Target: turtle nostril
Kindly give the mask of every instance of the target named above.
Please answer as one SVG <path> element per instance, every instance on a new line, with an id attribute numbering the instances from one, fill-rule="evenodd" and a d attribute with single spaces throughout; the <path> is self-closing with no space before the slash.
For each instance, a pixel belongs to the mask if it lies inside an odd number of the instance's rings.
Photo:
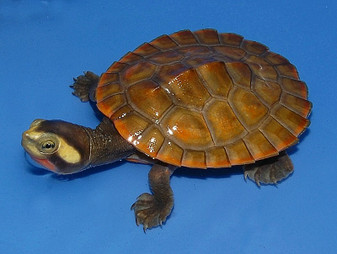
<path id="1" fill-rule="evenodd" d="M 32 138 L 30 134 L 29 135 L 29 131 L 26 131 L 22 133 L 22 135 L 21 144 L 25 147 L 32 142 L 33 139 Z"/>
<path id="2" fill-rule="evenodd" d="M 29 133 L 27 132 L 29 131 L 25 131 L 24 133 L 23 131 L 22 138 L 25 139 L 29 139 L 30 137 Z"/>

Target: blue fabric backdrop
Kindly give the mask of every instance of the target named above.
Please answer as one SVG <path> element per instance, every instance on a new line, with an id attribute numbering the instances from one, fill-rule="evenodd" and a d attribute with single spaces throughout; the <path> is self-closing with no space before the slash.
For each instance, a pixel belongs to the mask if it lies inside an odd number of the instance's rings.
<path id="1" fill-rule="evenodd" d="M 335 253 L 337 248 L 336 125 L 336 79 L 337 3 L 331 0 L 317 1 L 292 0 L 276 1 L 198 1 L 147 1 L 106 1 L 71 0 L 17 1 L 0 1 L 0 125 L 1 129 L 0 144 L 0 253 L 244 253 Z M 164 227 L 143 232 L 141 227 L 136 227 L 130 206 L 138 195 L 148 190 L 147 175 L 150 166 L 128 163 L 119 163 L 69 177 L 59 177 L 47 172 L 36 170 L 27 163 L 20 145 L 21 135 L 34 118 L 61 119 L 92 127 L 97 125 L 98 121 L 89 105 L 80 103 L 68 87 L 72 82 L 72 78 L 87 70 L 100 73 L 106 70 L 111 63 L 142 43 L 165 33 L 170 33 L 183 29 L 195 30 L 209 27 L 214 28 L 222 32 L 234 32 L 268 45 L 272 51 L 282 54 L 297 66 L 300 76 L 309 86 L 310 98 L 314 105 L 309 129 L 291 153 L 296 172 L 288 179 L 277 186 L 263 186 L 259 188 L 251 181 L 245 182 L 239 168 L 218 171 L 180 170 L 172 176 L 172 185 L 175 195 L 175 208 Z"/>

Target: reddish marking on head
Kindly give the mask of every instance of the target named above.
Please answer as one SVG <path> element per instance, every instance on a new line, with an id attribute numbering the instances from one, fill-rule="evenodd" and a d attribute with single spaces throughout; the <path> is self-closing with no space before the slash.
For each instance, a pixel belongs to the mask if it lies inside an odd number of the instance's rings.
<path id="1" fill-rule="evenodd" d="M 47 169 L 51 170 L 51 171 L 55 172 L 57 171 L 55 165 L 51 163 L 48 159 L 41 159 L 32 157 L 33 161 L 34 160 L 41 165 Z"/>

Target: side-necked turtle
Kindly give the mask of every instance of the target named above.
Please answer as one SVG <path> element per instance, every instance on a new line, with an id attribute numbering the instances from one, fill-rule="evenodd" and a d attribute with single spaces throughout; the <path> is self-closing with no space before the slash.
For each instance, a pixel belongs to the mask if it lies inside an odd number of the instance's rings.
<path id="1" fill-rule="evenodd" d="M 163 35 L 148 43 L 143 44 L 114 63 L 99 77 L 91 72 L 87 72 L 76 79 L 73 86 L 74 94 L 84 101 L 92 100 L 105 117 L 96 130 L 58 120 L 35 120 L 27 131 L 23 133 L 22 145 L 32 158 L 48 169 L 59 174 L 68 174 L 78 172 L 88 168 L 125 159 L 153 164 L 149 174 L 149 183 L 153 194 L 143 193 L 132 206 L 135 213 L 137 224 L 143 224 L 144 229 L 161 225 L 170 213 L 173 206 L 173 193 L 170 187 L 170 177 L 174 170 L 182 166 L 192 168 L 222 168 L 234 165 L 244 165 L 245 175 L 259 183 L 273 184 L 288 176 L 293 170 L 293 164 L 284 150 L 298 142 L 298 137 L 309 125 L 308 118 L 312 105 L 308 100 L 308 92 L 306 84 L 300 80 L 296 68 L 285 58 L 268 50 L 266 46 L 231 33 L 219 33 L 211 28 L 193 32 L 186 30 L 169 35 Z"/>

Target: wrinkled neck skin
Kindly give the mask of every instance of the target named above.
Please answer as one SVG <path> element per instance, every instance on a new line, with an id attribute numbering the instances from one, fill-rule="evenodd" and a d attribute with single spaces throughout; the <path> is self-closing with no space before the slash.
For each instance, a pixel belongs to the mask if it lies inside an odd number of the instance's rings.
<path id="1" fill-rule="evenodd" d="M 89 138 L 90 146 L 90 152 L 89 163 L 88 167 L 93 167 L 97 166 L 112 163 L 124 159 L 132 154 L 136 152 L 135 148 L 119 135 L 119 134 L 113 125 L 108 119 L 105 119 L 94 129 L 83 127 L 87 133 Z"/>

